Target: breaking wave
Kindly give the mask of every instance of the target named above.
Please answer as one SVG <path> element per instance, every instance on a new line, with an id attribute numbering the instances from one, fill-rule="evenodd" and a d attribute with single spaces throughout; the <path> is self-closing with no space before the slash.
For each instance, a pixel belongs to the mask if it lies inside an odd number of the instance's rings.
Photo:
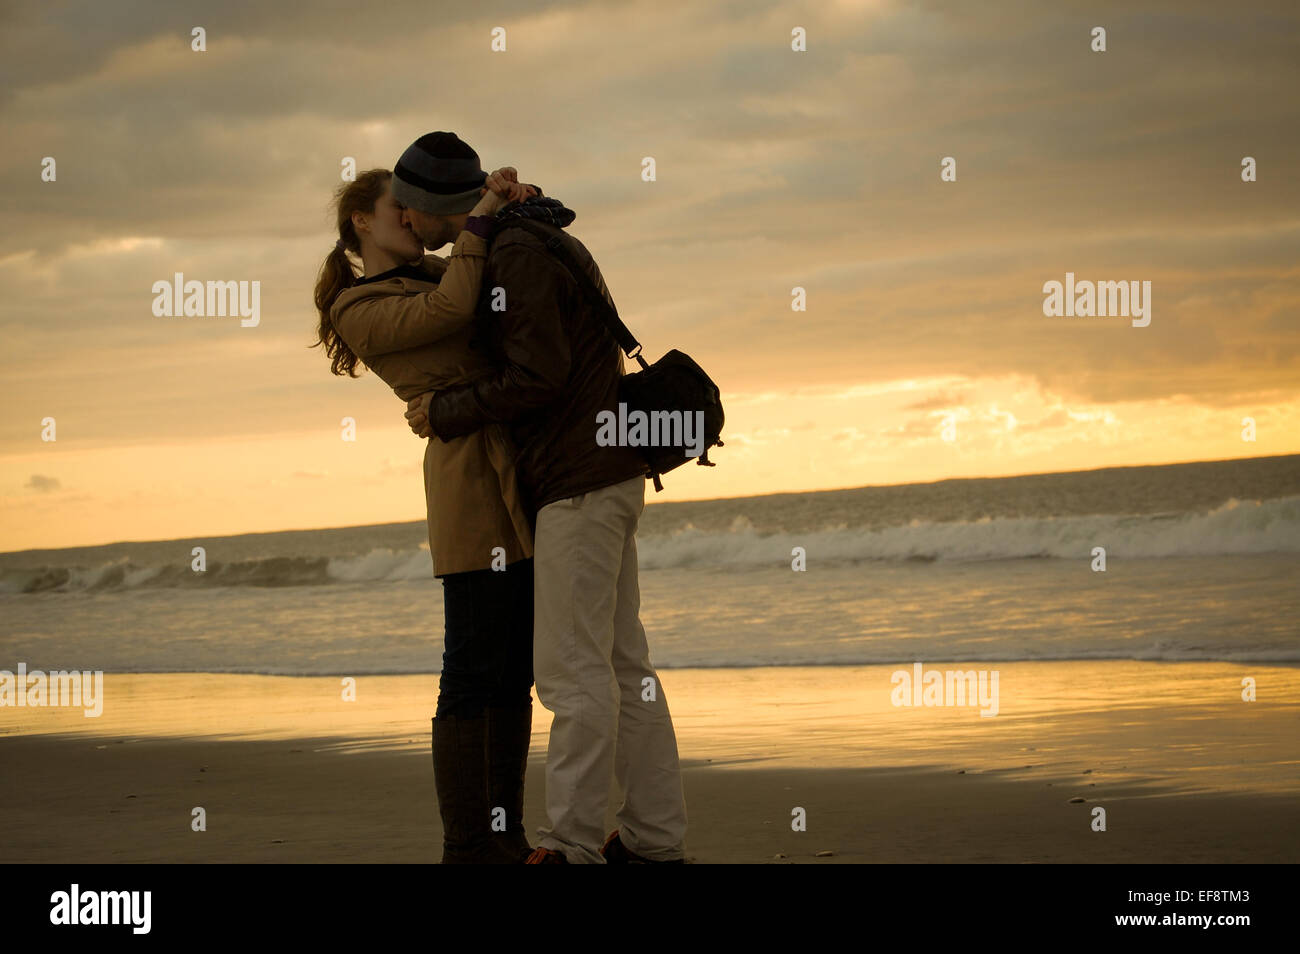
<path id="1" fill-rule="evenodd" d="M 810 561 L 827 564 L 869 561 L 984 561 L 1038 558 L 1087 559 L 1095 546 L 1105 547 L 1108 559 L 1134 559 L 1300 552 L 1300 496 L 1261 501 L 1230 500 L 1209 512 L 980 519 L 968 522 L 923 522 L 872 530 L 840 526 L 799 532 L 759 533 L 745 516 L 737 516 L 727 531 L 703 531 L 688 525 L 672 532 L 638 537 L 641 569 L 760 567 L 789 564 L 794 547 L 803 547 Z M 164 566 L 138 566 L 125 559 L 92 567 L 55 567 L 11 568 L 0 573 L 0 593 L 95 592 L 149 588 L 286 587 L 431 579 L 433 568 L 429 551 L 424 547 L 405 550 L 377 549 L 352 557 L 274 557 L 210 563 L 205 573 L 195 573 L 187 562 Z"/>

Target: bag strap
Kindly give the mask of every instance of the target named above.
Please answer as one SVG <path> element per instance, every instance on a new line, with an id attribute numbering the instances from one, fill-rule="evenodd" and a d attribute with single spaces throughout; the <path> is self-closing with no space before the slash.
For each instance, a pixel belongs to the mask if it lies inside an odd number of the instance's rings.
<path id="1" fill-rule="evenodd" d="M 518 217 L 504 222 L 498 232 L 510 227 L 520 227 L 540 238 L 572 275 L 585 296 L 628 357 L 637 360 L 643 370 L 649 367 L 641 354 L 642 346 L 620 318 L 613 304 L 599 291 L 590 275 L 574 258 L 561 235 L 552 233 L 533 219 Z"/>

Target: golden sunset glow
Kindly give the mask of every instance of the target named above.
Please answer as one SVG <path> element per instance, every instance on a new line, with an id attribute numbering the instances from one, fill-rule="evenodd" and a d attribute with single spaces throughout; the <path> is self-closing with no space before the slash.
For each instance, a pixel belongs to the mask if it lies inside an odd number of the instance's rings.
<path id="1" fill-rule="evenodd" d="M 653 502 L 1101 467 L 1290 454 L 1300 450 L 1300 296 L 1296 178 L 1284 172 L 1297 135 L 1280 98 L 1257 96 L 1257 79 L 1280 64 L 1269 41 L 1220 48 L 1199 33 L 1175 49 L 1126 43 L 1104 54 L 1036 52 L 1039 26 L 997 6 L 930 17 L 900 3 L 841 3 L 800 13 L 809 51 L 792 54 L 786 20 L 755 8 L 722 16 L 701 6 L 646 20 L 652 5 L 543 10 L 512 17 L 509 56 L 490 53 L 488 19 L 451 9 L 338 47 L 271 8 L 246 30 L 214 21 L 209 52 L 191 52 L 179 14 L 127 28 L 89 52 L 59 47 L 57 77 L 30 66 L 0 106 L 11 149 L 3 159 L 8 227 L 0 245 L 9 362 L 0 387 L 1 549 L 16 549 L 421 519 L 420 442 L 404 430 L 401 405 L 376 378 L 334 379 L 313 340 L 312 281 L 332 241 L 327 206 L 345 156 L 362 168 L 391 165 L 410 140 L 431 129 L 453 129 L 477 149 L 486 168 L 507 164 L 579 213 L 571 230 L 595 253 L 625 319 L 653 357 L 677 347 L 698 359 L 721 386 L 728 419 L 714 469 L 679 468 Z M 1134 328 L 1126 318 L 1045 317 L 1043 285 L 1071 272 L 1086 280 L 1151 282 L 1151 324 Z M 154 316 L 152 285 L 180 273 L 190 280 L 260 282 L 259 319 Z M 1178 80 L 1153 88 L 1132 79 L 1143 68 Z M 1241 181 L 1242 157 L 1257 160 L 1258 182 Z M 41 181 L 42 156 L 57 160 L 57 179 Z M 623 31 L 638 37 L 634 47 L 601 41 Z M 341 439 L 343 418 L 357 420 L 357 441 Z M 54 26 L 33 22 L 25 50 Z M 956 181 L 940 181 L 944 158 L 956 160 Z M 439 70 L 426 70 L 422 50 L 439 49 Z M 641 180 L 643 158 L 655 158 L 656 181 Z M 544 67 L 546 96 L 532 95 Z"/>

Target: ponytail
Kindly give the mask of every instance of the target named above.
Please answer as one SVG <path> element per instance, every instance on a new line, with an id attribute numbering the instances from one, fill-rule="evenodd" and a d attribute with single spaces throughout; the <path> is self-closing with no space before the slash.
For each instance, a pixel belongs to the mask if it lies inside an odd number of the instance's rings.
<path id="1" fill-rule="evenodd" d="M 315 287 L 314 302 L 319 315 L 318 340 L 314 346 L 323 346 L 326 356 L 330 358 L 332 374 L 356 377 L 357 356 L 337 333 L 330 315 L 331 310 L 339 295 L 356 283 L 357 277 L 346 251 L 360 254 L 360 242 L 351 218 L 354 212 L 373 213 L 377 202 L 387 187 L 391 174 L 387 169 L 374 169 L 359 173 L 355 181 L 346 183 L 337 190 L 334 198 L 339 239 L 321 266 Z"/>

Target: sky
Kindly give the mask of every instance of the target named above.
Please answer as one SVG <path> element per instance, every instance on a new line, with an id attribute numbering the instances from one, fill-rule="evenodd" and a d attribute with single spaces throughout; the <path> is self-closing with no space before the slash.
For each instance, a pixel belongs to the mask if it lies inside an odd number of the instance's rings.
<path id="1" fill-rule="evenodd" d="M 335 237 L 329 203 L 345 158 L 390 169 L 409 142 L 432 130 L 456 131 L 490 169 L 509 164 L 578 213 L 571 230 L 594 254 L 624 317 L 652 359 L 674 347 L 694 356 L 721 387 L 727 418 L 715 468 L 679 467 L 653 502 L 1300 452 L 1300 9 L 1290 2 L 1031 3 L 813 2 L 388 3 L 15 2 L 0 7 L 0 283 L 0 325 L 9 351 L 0 382 L 0 551 L 422 519 L 422 443 L 405 428 L 402 405 L 376 377 L 336 378 L 314 342 L 313 280 Z M 260 321 L 154 315 L 154 282 L 186 279 L 260 282 Z M 1045 316 L 1044 284 L 1077 280 L 1150 282 L 1150 319 Z M 1243 157 L 1256 160 L 1256 182 L 1242 182 Z M 356 441 L 343 440 L 343 418 L 356 419 Z M 206 51 L 192 50 L 193 28 L 205 30 Z M 1106 51 L 1092 50 L 1097 26 L 1106 28 Z M 955 181 L 941 178 L 944 158 L 955 159 Z M 806 51 L 791 49 L 796 27 L 806 32 Z"/>

